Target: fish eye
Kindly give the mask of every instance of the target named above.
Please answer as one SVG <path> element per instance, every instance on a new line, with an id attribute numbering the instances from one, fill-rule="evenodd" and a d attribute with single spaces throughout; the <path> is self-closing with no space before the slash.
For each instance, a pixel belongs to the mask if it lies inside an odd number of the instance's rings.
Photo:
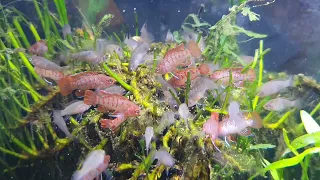
<path id="1" fill-rule="evenodd" d="M 140 113 L 140 110 L 135 110 L 135 113 L 138 114 Z"/>
<path id="2" fill-rule="evenodd" d="M 156 69 L 157 74 L 158 73 L 160 72 L 160 68 L 158 66 Z"/>
<path id="3" fill-rule="evenodd" d="M 113 80 L 111 79 L 108 80 L 109 83 L 113 83 Z"/>

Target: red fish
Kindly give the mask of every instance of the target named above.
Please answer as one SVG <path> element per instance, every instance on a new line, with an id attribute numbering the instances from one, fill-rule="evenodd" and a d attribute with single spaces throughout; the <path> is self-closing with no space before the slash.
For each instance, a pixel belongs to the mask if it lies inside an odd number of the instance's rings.
<path id="1" fill-rule="evenodd" d="M 232 74 L 232 82 L 237 85 L 239 86 L 243 86 L 243 82 L 246 81 L 253 81 L 256 79 L 256 75 L 254 70 L 252 69 L 248 70 L 247 72 L 243 74 L 241 73 L 243 69 L 244 68 L 226 68 L 228 69 L 224 69 L 216 71 L 209 75 L 210 78 L 218 82 L 219 84 L 219 82 L 224 85 L 228 85 L 229 84 L 230 70 Z"/>
<path id="2" fill-rule="evenodd" d="M 29 52 L 32 54 L 42 56 L 48 51 L 48 47 L 46 41 L 42 40 L 39 40 L 38 42 L 33 45 L 29 48 Z"/>
<path id="3" fill-rule="evenodd" d="M 59 83 L 58 84 L 60 88 L 60 93 L 64 96 L 68 95 L 69 94 L 74 90 L 78 90 L 99 89 L 104 89 L 114 85 L 115 81 L 116 80 L 111 77 L 107 76 L 103 74 L 100 74 L 96 72 L 84 72 L 74 75 L 66 76 L 60 79 Z"/>
<path id="4" fill-rule="evenodd" d="M 61 79 L 65 77 L 65 75 L 61 72 L 59 71 L 46 69 L 40 68 L 36 66 L 35 65 L 34 69 L 36 73 L 42 77 L 51 79 L 55 81 L 55 82 L 59 82 Z"/>
<path id="5" fill-rule="evenodd" d="M 165 56 L 162 60 L 157 66 L 156 71 L 159 74 L 165 74 L 172 71 L 177 67 L 180 65 L 186 65 L 191 64 L 190 58 L 193 57 L 197 58 L 201 57 L 201 51 L 197 45 L 195 41 L 192 40 L 188 42 L 186 50 L 183 43 L 179 46 L 168 51 Z"/>
<path id="6" fill-rule="evenodd" d="M 121 124 L 129 117 L 134 117 L 139 115 L 140 113 L 140 107 L 126 98 L 118 94 L 113 94 L 103 91 L 98 91 L 98 93 L 94 93 L 93 91 L 87 90 L 85 93 L 84 98 L 84 102 L 87 104 L 94 105 L 98 104 L 98 106 L 97 110 L 103 112 L 113 112 L 113 116 L 117 117 L 116 119 L 112 120 L 108 119 L 104 119 L 100 120 L 100 121 L 102 128 L 110 128 L 113 130 Z"/>
<path id="7" fill-rule="evenodd" d="M 203 133 L 204 131 L 206 135 L 210 137 L 213 144 L 214 144 L 215 139 L 219 138 L 218 137 L 219 118 L 219 114 L 215 112 L 213 112 L 212 111 L 211 116 L 203 125 Z"/>
<path id="8" fill-rule="evenodd" d="M 116 113 L 120 113 L 124 114 L 128 116 L 136 116 L 140 114 L 140 107 L 126 98 L 118 94 L 114 94 L 108 93 L 104 91 L 99 91 L 98 93 L 94 93 L 93 91 L 88 90 L 85 92 L 84 99 L 84 103 L 90 105 L 94 105 L 98 104 L 98 110 L 103 112 L 108 111 L 113 111 Z"/>
<path id="9" fill-rule="evenodd" d="M 195 79 L 199 76 L 200 76 L 200 72 L 197 67 L 193 67 L 184 69 L 180 70 L 175 70 L 173 74 L 177 77 L 174 77 L 169 80 L 169 82 L 172 86 L 176 88 L 179 87 L 185 87 L 187 81 L 188 73 L 189 71 L 190 73 L 190 80 L 194 80 Z"/>

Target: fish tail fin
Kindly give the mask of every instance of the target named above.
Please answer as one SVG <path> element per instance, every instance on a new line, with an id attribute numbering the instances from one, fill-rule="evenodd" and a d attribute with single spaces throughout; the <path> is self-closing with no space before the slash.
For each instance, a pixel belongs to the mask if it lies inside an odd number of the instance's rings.
<path id="1" fill-rule="evenodd" d="M 190 40 L 187 44 L 187 48 L 190 52 L 192 56 L 196 58 L 200 58 L 202 53 L 196 42 L 192 40 Z"/>
<path id="2" fill-rule="evenodd" d="M 208 65 L 209 64 L 201 64 L 198 68 L 201 75 L 206 75 L 210 73 L 210 69 Z"/>
<path id="3" fill-rule="evenodd" d="M 90 90 L 86 90 L 84 96 L 84 103 L 88 105 L 95 105 L 96 103 L 97 97 L 96 93 Z"/>
<path id="4" fill-rule="evenodd" d="M 253 112 L 251 113 L 252 117 L 253 118 L 251 118 L 253 122 L 252 121 L 251 127 L 254 128 L 258 129 L 262 127 L 263 125 L 263 121 L 260 116 L 257 112 Z"/>
<path id="5" fill-rule="evenodd" d="M 76 172 L 72 175 L 71 180 L 79 180 L 81 177 L 81 171 L 80 170 L 76 170 L 78 171 L 74 171 Z"/>
<path id="6" fill-rule="evenodd" d="M 69 77 L 68 76 L 64 76 L 66 77 L 62 77 L 58 82 L 58 85 L 60 89 L 60 93 L 64 96 L 66 96 L 71 93 L 72 93 L 73 89 L 70 83 Z"/>
<path id="7" fill-rule="evenodd" d="M 287 81 L 288 81 L 288 85 L 289 87 L 294 86 L 294 76 L 292 75 L 290 75 Z"/>
<path id="8" fill-rule="evenodd" d="M 247 80 L 250 81 L 254 81 L 256 78 L 256 74 L 254 70 L 255 69 L 250 69 L 247 73 Z"/>

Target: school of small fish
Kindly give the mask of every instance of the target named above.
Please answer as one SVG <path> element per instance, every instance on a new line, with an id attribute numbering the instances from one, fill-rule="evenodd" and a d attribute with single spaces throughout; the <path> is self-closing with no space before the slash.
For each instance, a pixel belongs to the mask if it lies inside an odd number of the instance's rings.
<path id="1" fill-rule="evenodd" d="M 168 104 L 170 109 L 164 113 L 157 127 L 146 127 L 144 136 L 147 154 L 151 148 L 153 159 L 158 159 L 158 164 L 162 164 L 168 167 L 173 167 L 175 161 L 168 151 L 164 149 L 153 151 L 151 144 L 156 135 L 175 122 L 176 116 L 187 122 L 194 117 L 188 109 L 200 105 L 206 100 L 210 92 L 216 91 L 214 98 L 225 91 L 226 86 L 232 86 L 236 88 L 243 88 L 246 82 L 252 82 L 256 80 L 256 72 L 252 69 L 244 69 L 244 67 L 221 68 L 219 64 L 203 62 L 202 53 L 206 47 L 203 37 L 197 44 L 197 34 L 190 32 L 184 32 L 182 36 L 186 42 L 169 49 L 162 58 L 156 56 L 155 80 L 161 84 L 160 90 L 165 98 L 159 100 Z M 62 67 L 44 57 L 49 48 L 44 40 L 40 40 L 29 49 L 31 56 L 30 61 L 34 66 L 35 72 L 48 81 L 53 80 L 59 88 L 62 96 L 67 96 L 73 93 L 78 97 L 83 97 L 83 100 L 72 102 L 62 110 L 53 110 L 53 121 L 68 138 L 72 139 L 75 137 L 69 132 L 65 118 L 74 115 L 81 115 L 93 107 L 98 111 L 106 114 L 115 119 L 103 119 L 99 121 L 102 128 L 108 128 L 114 131 L 129 118 L 140 116 L 142 110 L 139 105 L 124 96 L 125 89 L 117 85 L 117 80 L 103 72 L 93 71 L 87 71 L 74 74 L 69 73 L 70 66 Z M 251 135 L 251 128 L 258 129 L 262 127 L 262 120 L 257 112 L 246 112 L 246 109 L 241 109 L 241 103 L 231 99 L 228 107 L 227 114 L 221 118 L 217 112 L 212 112 L 210 117 L 203 125 L 202 132 L 210 138 L 217 151 L 221 151 L 215 144 L 215 140 L 237 134 L 243 136 Z M 281 111 L 293 107 L 301 107 L 301 99 L 292 100 L 275 96 L 287 88 L 294 86 L 293 77 L 291 76 L 285 80 L 271 80 L 260 87 L 256 95 L 261 98 L 269 96 L 274 97 L 263 106 L 268 111 Z M 151 44 L 154 40 L 153 35 L 148 32 L 146 23 L 141 30 L 141 36 L 126 37 L 123 43 L 132 51 L 128 70 L 133 71 L 143 64 L 150 66 L 149 60 L 153 60 L 153 54 L 149 54 Z M 96 50 L 87 50 L 68 54 L 67 59 L 82 61 L 94 66 L 107 62 L 110 54 L 116 53 L 120 59 L 124 56 L 122 47 L 116 43 L 108 40 L 97 39 Z M 97 178 L 107 168 L 111 158 L 102 150 L 95 150 L 88 155 L 82 165 L 81 169 L 76 171 L 72 178 L 76 180 Z M 174 96 L 179 97 L 178 91 L 187 87 L 188 78 L 191 82 L 188 96 L 188 101 L 179 105 Z M 174 46 L 174 38 L 169 29 L 165 42 Z M 63 36 L 72 35 L 70 25 L 66 25 L 63 29 Z M 246 64 L 251 64 L 254 58 L 250 56 L 240 56 Z M 171 77 L 167 80 L 164 75 Z"/>

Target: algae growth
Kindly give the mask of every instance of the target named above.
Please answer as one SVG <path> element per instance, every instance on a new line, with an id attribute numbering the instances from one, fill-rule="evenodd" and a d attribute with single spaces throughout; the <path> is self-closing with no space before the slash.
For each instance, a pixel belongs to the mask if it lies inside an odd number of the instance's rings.
<path id="1" fill-rule="evenodd" d="M 273 79 L 284 79 L 289 76 L 284 73 L 264 72 L 264 55 L 273 49 L 266 48 L 261 40 L 251 63 L 244 62 L 240 54 L 237 35 L 244 34 L 251 38 L 263 39 L 267 36 L 249 31 L 236 25 L 237 14 L 241 13 L 252 21 L 259 21 L 259 15 L 252 12 L 246 2 L 240 5 L 230 8 L 230 12 L 213 26 L 200 19 L 194 14 L 189 15 L 183 23 L 180 30 L 173 32 L 173 43 L 152 43 L 147 53 L 152 55 L 148 62 L 140 64 L 136 70 L 131 71 L 129 67 L 133 50 L 123 41 L 128 37 L 123 33 L 108 34 L 108 40 L 115 42 L 123 49 L 123 57 L 114 51 L 105 53 L 107 60 L 97 66 L 69 59 L 63 63 L 71 68 L 69 74 L 93 70 L 107 75 L 115 79 L 118 84 L 125 89 L 124 97 L 141 106 L 142 111 L 139 116 L 128 119 L 113 131 L 101 128 L 99 120 L 109 116 L 98 111 L 94 107 L 82 114 L 68 117 L 68 129 L 76 139 L 69 139 L 53 124 L 51 112 L 60 108 L 77 98 L 74 93 L 66 97 L 61 96 L 59 87 L 55 83 L 49 84 L 37 74 L 29 59 L 31 55 L 24 49 L 29 49 L 32 43 L 45 39 L 48 45 L 48 51 L 44 56 L 48 59 L 53 60 L 68 51 L 74 53 L 86 50 L 96 50 L 97 41 L 102 38 L 104 28 L 108 27 L 112 15 L 107 15 L 96 25 L 92 26 L 84 21 L 83 26 L 64 37 L 59 32 L 69 24 L 64 0 L 54 0 L 56 9 L 49 10 L 47 0 L 41 4 L 34 0 L 34 4 L 44 36 L 40 36 L 32 22 L 14 8 L 2 6 L 0 49 L 1 94 L 0 145 L 1 155 L 0 159 L 1 175 L 4 179 L 20 179 L 28 176 L 28 179 L 70 179 L 74 171 L 80 168 L 85 156 L 91 151 L 101 148 L 112 157 L 107 169 L 115 179 L 158 179 L 166 177 L 172 179 L 246 179 L 266 175 L 275 179 L 290 179 L 293 175 L 299 178 L 301 174 L 291 174 L 293 169 L 300 169 L 303 179 L 315 179 L 319 173 L 317 162 L 319 149 L 319 133 L 306 134 L 298 114 L 298 108 L 294 107 L 282 112 L 266 111 L 263 107 L 273 96 L 258 98 L 257 93 L 264 83 Z M 254 80 L 246 82 L 240 88 L 231 83 L 233 76 L 229 77 L 229 84 L 220 91 L 216 89 L 209 89 L 205 98 L 201 99 L 196 105 L 189 108 L 190 114 L 184 119 L 175 108 L 184 103 L 189 104 L 189 94 L 192 88 L 191 74 L 187 73 L 186 88 L 165 89 L 156 72 L 158 62 L 165 56 L 167 51 L 182 43 L 187 43 L 190 39 L 186 32 L 198 43 L 202 52 L 201 61 L 197 62 L 197 66 L 206 63 L 220 65 L 220 69 L 242 67 L 242 74 L 253 70 L 257 75 Z M 263 127 L 258 130 L 254 129 L 251 136 L 233 135 L 229 142 L 222 139 L 216 139 L 213 144 L 210 138 L 206 138 L 202 131 L 203 125 L 210 117 L 210 113 L 219 113 L 220 118 L 229 114 L 228 107 L 231 101 L 239 102 L 241 109 L 249 113 L 258 112 L 263 119 Z M 301 96 L 311 102 L 303 107 L 319 123 L 319 84 L 311 78 L 303 75 L 294 76 L 295 85 L 279 95 L 289 98 Z M 155 151 L 160 149 L 169 152 L 174 159 L 175 165 L 171 167 L 157 165 L 153 158 Z M 148 155 L 146 149 L 144 131 L 149 126 L 155 130 Z M 170 103 L 161 97 L 168 94 L 177 106 L 172 107 Z M 136 26 L 136 35 L 135 40 L 139 41 L 140 28 Z M 167 80 L 173 77 L 168 73 L 163 77 Z M 174 121 L 168 124 L 169 117 L 173 117 Z M 27 37 L 26 30 L 34 36 Z M 139 24 L 137 15 L 135 25 Z M 173 116 L 168 116 L 171 111 Z"/>

